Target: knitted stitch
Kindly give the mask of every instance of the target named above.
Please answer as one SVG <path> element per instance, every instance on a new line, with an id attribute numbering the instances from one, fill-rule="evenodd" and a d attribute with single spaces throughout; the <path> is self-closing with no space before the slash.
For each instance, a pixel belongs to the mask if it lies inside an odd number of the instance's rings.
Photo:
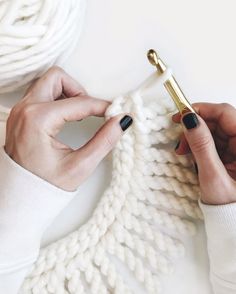
<path id="1" fill-rule="evenodd" d="M 181 235 L 194 235 L 195 227 L 192 220 L 203 217 L 197 203 L 199 191 L 198 181 L 192 166 L 191 159 L 187 156 L 177 156 L 173 150 L 182 128 L 172 123 L 170 114 L 174 111 L 175 107 L 170 98 L 160 97 L 151 100 L 146 99 L 145 90 L 155 84 L 161 86 L 164 79 L 160 80 L 155 73 L 134 91 L 115 99 L 107 111 L 106 116 L 108 118 L 119 113 L 128 112 L 132 113 L 134 120 L 132 127 L 126 132 L 113 151 L 113 158 L 112 179 L 88 222 L 64 238 L 42 249 L 38 258 L 22 287 L 20 293 L 25 294 L 31 293 L 38 294 L 53 293 L 57 294 L 66 293 L 76 294 L 85 293 L 115 293 L 119 294 L 128 293 L 133 293 L 134 289 L 127 282 L 126 273 L 130 273 L 145 293 L 162 293 L 160 274 L 170 274 L 173 269 L 173 261 L 184 255 L 184 247 L 180 239 Z M 120 265 L 124 270 L 120 272 Z"/>
<path id="2" fill-rule="evenodd" d="M 76 44 L 82 27 L 86 1 L 84 0 L 62 0 L 58 1 L 46 0 L 0 0 L 0 93 L 10 92 L 17 89 L 22 86 L 27 84 L 44 73 L 48 68 L 55 64 L 59 65 L 70 55 Z"/>

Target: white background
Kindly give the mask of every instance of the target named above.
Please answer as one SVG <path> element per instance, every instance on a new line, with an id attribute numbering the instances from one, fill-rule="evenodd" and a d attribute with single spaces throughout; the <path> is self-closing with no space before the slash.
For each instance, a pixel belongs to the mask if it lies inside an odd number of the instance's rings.
<path id="1" fill-rule="evenodd" d="M 153 71 L 146 58 L 146 51 L 150 48 L 156 48 L 162 57 L 172 68 L 185 93 L 191 101 L 227 102 L 236 105 L 236 95 L 235 74 L 236 60 L 235 56 L 236 48 L 235 34 L 236 22 L 234 0 L 197 0 L 118 0 L 88 0 L 88 6 L 84 29 L 79 44 L 74 53 L 65 65 L 65 69 L 85 86 L 90 94 L 101 98 L 110 99 L 135 87 Z M 208 278 L 208 264 L 203 224 L 198 224 L 198 234 L 194 238 L 185 240 L 186 246 L 186 257 L 176 264 L 176 272 L 171 276 L 163 279 L 166 294 L 211 294 Z M 102 192 L 109 182 L 111 167 L 108 157 L 98 168 L 93 176 L 84 184 L 80 188 L 80 192 L 70 205 L 55 221 L 46 234 L 43 241 L 44 245 L 74 230 L 88 219 Z M 92 118 L 84 122 L 68 124 L 63 130 L 61 137 L 66 143 L 76 146 L 86 141 L 102 123 L 101 119 Z M 0 95 L 0 103 L 11 107 L 23 94 L 19 92 L 12 95 Z"/>

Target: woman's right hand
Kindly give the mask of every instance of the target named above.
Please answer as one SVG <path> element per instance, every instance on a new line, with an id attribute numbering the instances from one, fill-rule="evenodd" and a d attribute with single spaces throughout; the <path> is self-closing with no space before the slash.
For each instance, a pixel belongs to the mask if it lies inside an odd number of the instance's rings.
<path id="1" fill-rule="evenodd" d="M 224 103 L 220 104 L 204 103 L 196 103 L 192 105 L 198 114 L 190 113 L 185 114 L 181 117 L 180 113 L 176 113 L 172 118 L 175 123 L 182 123 L 183 127 L 183 132 L 176 150 L 177 155 L 183 155 L 191 151 L 197 164 L 201 195 L 201 199 L 203 203 L 208 204 L 218 205 L 236 202 L 236 110 L 232 105 Z"/>

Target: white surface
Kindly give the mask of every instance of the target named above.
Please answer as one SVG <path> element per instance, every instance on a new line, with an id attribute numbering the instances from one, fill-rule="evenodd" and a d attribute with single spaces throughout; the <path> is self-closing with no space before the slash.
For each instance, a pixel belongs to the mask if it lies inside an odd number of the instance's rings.
<path id="1" fill-rule="evenodd" d="M 146 60 L 146 51 L 152 47 L 157 48 L 162 57 L 173 68 L 176 77 L 184 91 L 191 101 L 227 102 L 236 105 L 235 69 L 236 61 L 234 57 L 236 50 L 235 33 L 236 19 L 234 14 L 236 6 L 234 0 L 221 1 L 205 0 L 194 1 L 190 0 L 128 0 L 99 0 L 89 0 L 85 27 L 78 47 L 65 66 L 66 70 L 83 84 L 92 95 L 109 99 L 134 87 L 148 75 L 153 69 Z M 176 271 L 172 276 L 164 278 L 165 294 L 211 294 L 208 278 L 208 266 L 205 237 L 203 226 L 199 224 L 198 234 L 194 238 L 185 240 L 186 246 L 186 258 L 176 263 Z M 106 185 L 109 183 L 110 171 L 110 162 L 108 157 L 98 168 L 93 176 L 80 188 L 81 192 L 68 208 L 55 221 L 46 234 L 43 243 L 46 244 L 72 231 L 87 220 Z M 102 122 L 102 120 L 93 118 L 81 123 L 72 123 L 65 127 L 61 135 L 67 143 L 77 146 L 90 137 Z M 22 93 L 0 96 L 0 103 L 7 105 L 13 105 L 20 97 Z"/>

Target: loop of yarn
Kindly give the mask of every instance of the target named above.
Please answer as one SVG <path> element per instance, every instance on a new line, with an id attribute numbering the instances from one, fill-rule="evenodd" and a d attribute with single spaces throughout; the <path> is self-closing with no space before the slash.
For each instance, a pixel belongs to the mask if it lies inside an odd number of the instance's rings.
<path id="1" fill-rule="evenodd" d="M 158 97 L 150 101 L 145 100 L 145 89 L 155 82 L 151 76 L 152 84 L 149 78 L 135 91 L 116 98 L 107 110 L 106 116 L 110 117 L 121 112 L 127 112 L 132 113 L 134 120 L 132 127 L 126 132 L 113 151 L 113 159 L 112 178 L 109 186 L 105 191 L 91 217 L 88 222 L 69 235 L 41 250 L 37 261 L 34 265 L 32 271 L 25 280 L 20 292 L 22 294 L 77 293 L 111 293 L 122 294 L 135 292 L 125 276 L 128 273 L 144 293 L 162 294 L 162 288 L 160 275 L 172 273 L 173 264 L 176 259 L 183 256 L 185 250 L 181 240 L 182 235 L 193 235 L 195 231 L 194 219 L 201 219 L 202 215 L 197 202 L 199 191 L 198 181 L 189 157 L 185 156 L 177 156 L 174 151 L 176 140 L 181 131 L 180 127 L 175 127 L 171 120 L 170 113 L 176 110 L 170 98 Z M 156 83 L 160 82 L 155 74 Z M 123 268 L 122 272 L 119 267 Z"/>
<path id="2" fill-rule="evenodd" d="M 0 0 L 0 93 L 4 93 L 12 91 L 27 84 L 44 73 L 48 68 L 55 64 L 60 65 L 70 54 L 77 42 L 82 26 L 86 0 L 62 0 L 58 1 L 46 0 Z"/>

